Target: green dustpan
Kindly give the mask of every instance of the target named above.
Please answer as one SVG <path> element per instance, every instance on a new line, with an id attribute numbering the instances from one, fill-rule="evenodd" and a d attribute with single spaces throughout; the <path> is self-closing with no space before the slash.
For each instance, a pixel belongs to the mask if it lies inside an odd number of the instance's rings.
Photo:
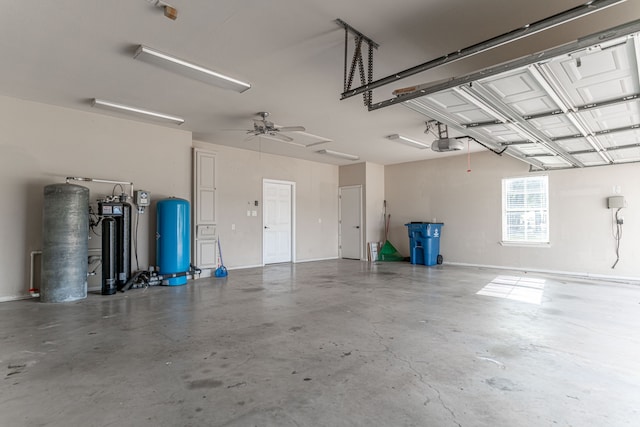
<path id="1" fill-rule="evenodd" d="M 379 252 L 378 257 L 378 261 L 403 261 L 404 258 L 391 243 L 387 240 L 383 245 Z"/>

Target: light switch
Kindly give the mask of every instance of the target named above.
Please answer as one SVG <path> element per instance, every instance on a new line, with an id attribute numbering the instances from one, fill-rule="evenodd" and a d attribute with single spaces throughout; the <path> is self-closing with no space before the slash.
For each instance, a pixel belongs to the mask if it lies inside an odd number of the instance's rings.
<path id="1" fill-rule="evenodd" d="M 251 216 L 251 211 L 249 210 L 247 210 L 247 215 L 248 217 Z"/>
<path id="2" fill-rule="evenodd" d="M 258 211 L 254 210 L 251 212 L 251 216 L 256 217 L 257 217 L 257 212 Z"/>
<path id="3" fill-rule="evenodd" d="M 236 230 L 236 226 L 237 225 L 233 224 L 231 226 L 232 231 L 235 231 Z"/>

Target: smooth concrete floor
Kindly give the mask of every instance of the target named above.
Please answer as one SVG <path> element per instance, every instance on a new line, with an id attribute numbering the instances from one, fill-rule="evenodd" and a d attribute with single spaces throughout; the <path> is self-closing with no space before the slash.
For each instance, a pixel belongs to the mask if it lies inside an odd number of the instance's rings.
<path id="1" fill-rule="evenodd" d="M 0 303 L 0 367 L 4 371 L 0 391 L 0 426 L 13 426 L 529 426 L 640 426 L 640 286 L 518 272 L 451 266 L 424 267 L 401 263 L 370 264 L 358 261 L 336 260 L 230 271 L 227 279 L 201 279 L 184 286 L 133 290 L 113 296 L 90 295 L 86 300 L 62 304 L 47 304 L 32 300 Z M 491 293 L 532 297 L 544 285 L 541 304 L 476 294 L 492 281 Z M 504 287 L 517 277 L 526 279 L 505 292 Z"/>

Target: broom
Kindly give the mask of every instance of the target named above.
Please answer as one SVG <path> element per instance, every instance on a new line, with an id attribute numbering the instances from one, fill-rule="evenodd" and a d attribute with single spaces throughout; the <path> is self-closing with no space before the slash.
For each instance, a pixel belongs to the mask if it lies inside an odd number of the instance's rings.
<path id="1" fill-rule="evenodd" d="M 229 276 L 226 268 L 224 265 L 223 261 L 221 247 L 220 240 L 218 237 L 218 242 L 217 240 L 219 253 L 220 262 L 220 266 L 216 269 L 214 273 L 215 277 L 219 277 L 220 278 Z"/>

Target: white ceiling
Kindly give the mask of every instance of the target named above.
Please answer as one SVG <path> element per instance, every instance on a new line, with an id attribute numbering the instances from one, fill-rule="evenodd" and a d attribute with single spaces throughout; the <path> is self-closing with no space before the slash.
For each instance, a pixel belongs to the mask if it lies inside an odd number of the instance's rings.
<path id="1" fill-rule="evenodd" d="M 582 0 L 506 1 L 422 0 L 168 0 L 178 11 L 178 20 L 172 21 L 146 0 L 61 1 L 3 0 L 0 18 L 0 94 L 94 113 L 89 99 L 100 98 L 184 117 L 187 121 L 178 128 L 191 131 L 196 140 L 336 164 L 351 163 L 316 154 L 322 148 L 359 155 L 361 160 L 382 164 L 390 164 L 451 155 L 412 148 L 383 138 L 394 132 L 430 143 L 434 136 L 423 134 L 425 116 L 399 105 L 368 112 L 360 96 L 340 101 L 343 88 L 344 32 L 334 21 L 339 17 L 381 45 L 374 55 L 374 79 L 378 79 L 539 20 L 586 2 Z M 640 18 L 640 0 L 629 0 L 616 6 L 479 55 L 374 90 L 374 101 L 390 98 L 394 89 L 458 76 L 559 45 L 614 26 Z M 142 44 L 249 82 L 253 87 L 242 94 L 209 86 L 133 59 L 136 46 Z M 305 125 L 307 132 L 333 141 L 308 148 L 298 147 L 262 138 L 246 141 L 246 133 L 229 129 L 250 129 L 257 111 L 270 111 L 270 120 L 282 126 Z M 473 151 L 484 151 L 479 145 L 471 145 Z"/>

